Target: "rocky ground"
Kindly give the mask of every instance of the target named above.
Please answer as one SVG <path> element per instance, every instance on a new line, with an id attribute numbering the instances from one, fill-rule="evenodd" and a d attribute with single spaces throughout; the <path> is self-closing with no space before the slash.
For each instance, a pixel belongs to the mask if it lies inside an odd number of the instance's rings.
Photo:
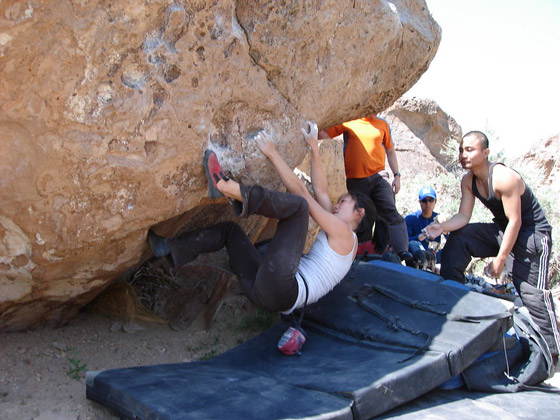
<path id="1" fill-rule="evenodd" d="M 14 333 L 0 333 L 0 418 L 7 420 L 111 420 L 118 419 L 114 412 L 101 405 L 86 399 L 85 372 L 115 368 L 190 361 L 212 357 L 247 340 L 264 328 L 270 319 L 246 304 L 246 300 L 241 296 L 229 295 L 225 300 L 211 328 L 206 331 L 203 311 L 188 328 L 169 327 L 169 324 L 140 322 L 134 323 L 124 323 L 87 312 L 82 313 L 65 327 Z"/>

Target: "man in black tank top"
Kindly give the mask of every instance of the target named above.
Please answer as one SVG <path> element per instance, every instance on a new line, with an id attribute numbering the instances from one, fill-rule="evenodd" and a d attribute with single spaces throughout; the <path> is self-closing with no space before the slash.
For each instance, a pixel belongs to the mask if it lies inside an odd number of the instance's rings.
<path id="1" fill-rule="evenodd" d="M 459 149 L 459 159 L 463 168 L 468 170 L 461 180 L 461 200 L 458 212 L 445 222 L 431 224 L 425 229 L 429 237 L 437 237 L 443 233 L 451 232 L 442 253 L 441 260 L 441 275 L 445 278 L 465 283 L 464 271 L 473 257 L 496 257 L 485 267 L 485 273 L 497 279 L 503 271 L 511 278 L 521 299 L 546 339 L 555 363 L 558 359 L 560 340 L 551 293 L 547 285 L 548 271 L 551 243 L 551 227 L 541 206 L 529 187 L 517 172 L 499 163 L 493 163 L 488 160 L 489 150 L 488 138 L 478 130 L 466 134 L 461 141 Z M 494 223 L 469 223 L 476 197 L 493 213 Z"/>

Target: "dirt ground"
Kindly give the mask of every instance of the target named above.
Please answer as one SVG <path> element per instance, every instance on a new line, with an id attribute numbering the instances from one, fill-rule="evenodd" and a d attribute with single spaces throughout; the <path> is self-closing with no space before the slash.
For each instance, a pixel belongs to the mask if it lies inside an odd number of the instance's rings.
<path id="1" fill-rule="evenodd" d="M 111 410 L 86 398 L 85 372 L 115 368 L 191 361 L 213 357 L 247 340 L 262 330 L 270 320 L 262 320 L 262 314 L 247 305 L 245 297 L 232 295 L 226 298 L 211 328 L 206 330 L 202 312 L 188 328 L 181 329 L 160 323 L 124 323 L 90 313 L 81 313 L 66 326 L 59 328 L 49 328 L 26 332 L 10 333 L 0 333 L 0 420 L 111 420 L 120 418 Z"/>

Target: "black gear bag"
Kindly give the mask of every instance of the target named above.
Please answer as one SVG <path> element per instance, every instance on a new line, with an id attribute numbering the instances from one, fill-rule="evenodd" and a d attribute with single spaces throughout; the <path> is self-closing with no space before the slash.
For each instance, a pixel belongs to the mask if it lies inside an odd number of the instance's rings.
<path id="1" fill-rule="evenodd" d="M 495 392 L 516 392 L 534 389 L 555 392 L 560 392 L 558 389 L 539 385 L 545 380 L 551 376 L 554 366 L 549 348 L 537 325 L 533 321 L 526 307 L 515 308 L 513 316 L 513 325 L 518 339 L 513 347 L 507 349 L 504 341 L 503 350 L 494 353 L 488 357 L 479 359 L 462 372 L 467 388 L 474 391 Z"/>

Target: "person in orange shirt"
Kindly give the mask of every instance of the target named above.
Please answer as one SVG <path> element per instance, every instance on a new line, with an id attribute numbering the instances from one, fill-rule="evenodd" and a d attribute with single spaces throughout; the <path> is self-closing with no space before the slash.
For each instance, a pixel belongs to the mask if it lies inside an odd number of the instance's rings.
<path id="1" fill-rule="evenodd" d="M 389 124 L 384 120 L 374 115 L 339 124 L 320 132 L 320 138 L 333 138 L 343 133 L 344 139 L 344 155 L 347 189 L 351 191 L 359 191 L 367 195 L 373 200 L 378 212 L 378 217 L 382 218 L 389 226 L 389 244 L 395 252 L 403 259 L 411 259 L 408 250 L 408 236 L 406 224 L 403 217 L 397 211 L 395 201 L 395 194 L 399 193 L 401 176 L 398 167 L 396 152 L 393 146 Z M 389 184 L 389 176 L 385 168 L 386 158 L 393 174 L 393 182 Z M 386 250 L 375 250 L 380 254 Z"/>

